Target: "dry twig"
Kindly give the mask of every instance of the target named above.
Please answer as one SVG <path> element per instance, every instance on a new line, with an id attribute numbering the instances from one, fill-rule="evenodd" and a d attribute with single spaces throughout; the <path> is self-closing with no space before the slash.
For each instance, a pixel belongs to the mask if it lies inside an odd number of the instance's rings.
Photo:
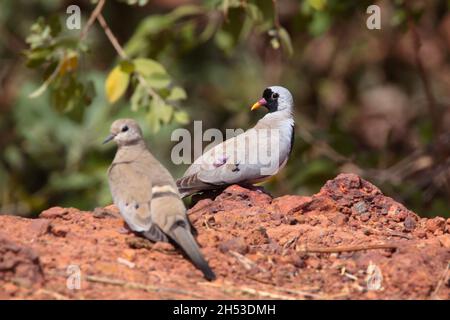
<path id="1" fill-rule="evenodd" d="M 223 283 L 220 284 L 207 282 L 203 282 L 201 283 L 197 283 L 199 284 L 211 287 L 217 288 L 226 293 L 237 293 L 246 294 L 263 298 L 277 299 L 286 300 L 294 300 L 294 298 L 289 296 L 277 294 L 272 292 L 262 291 L 247 287 L 236 287 L 227 285 Z"/>
<path id="2" fill-rule="evenodd" d="M 257 265 L 257 264 L 248 258 L 237 252 L 232 250 L 230 250 L 229 253 L 231 255 L 240 263 L 243 265 L 246 270 L 251 270 L 254 268 L 262 269 Z"/>
<path id="3" fill-rule="evenodd" d="M 68 300 L 72 299 L 68 297 L 57 292 L 50 290 L 41 288 L 35 293 L 38 294 L 40 293 L 48 295 L 56 299 L 57 300 Z"/>
<path id="4" fill-rule="evenodd" d="M 449 261 L 438 282 L 435 289 L 431 295 L 431 299 L 437 299 L 439 290 L 440 290 L 442 286 L 448 279 L 450 267 L 450 261 Z"/>
<path id="5" fill-rule="evenodd" d="M 95 8 L 92 12 L 85 26 L 81 32 L 80 35 L 80 40 L 84 40 L 90 28 L 99 15 L 100 15 L 105 3 L 105 0 L 99 0 L 96 7 Z"/>
<path id="6" fill-rule="evenodd" d="M 368 226 L 363 227 L 367 230 L 367 231 L 372 232 L 377 235 L 386 236 L 393 236 L 402 238 L 410 240 L 414 239 L 413 238 L 411 235 L 407 234 L 388 229 L 386 231 L 382 231 L 375 228 Z"/>
<path id="7" fill-rule="evenodd" d="M 203 299 L 204 297 L 190 291 L 172 288 L 153 286 L 155 285 L 148 285 L 140 283 L 130 282 L 118 279 L 114 279 L 92 275 L 88 275 L 84 277 L 87 281 L 105 284 L 120 286 L 131 289 L 143 290 L 149 292 L 158 292 L 156 293 L 164 292 L 171 293 L 188 296 L 199 299 Z"/>
<path id="8" fill-rule="evenodd" d="M 342 246 L 334 247 L 306 247 L 297 248 L 297 251 L 304 253 L 333 253 L 346 252 L 359 251 L 379 249 L 397 249 L 398 247 L 397 245 L 393 244 L 380 243 L 380 244 L 355 245 Z"/>

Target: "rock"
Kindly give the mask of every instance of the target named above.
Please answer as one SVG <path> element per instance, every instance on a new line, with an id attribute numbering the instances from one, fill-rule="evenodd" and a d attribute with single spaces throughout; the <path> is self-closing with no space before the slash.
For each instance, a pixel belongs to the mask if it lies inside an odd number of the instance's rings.
<path id="1" fill-rule="evenodd" d="M 444 218 L 440 217 L 437 217 L 433 219 L 428 219 L 426 223 L 426 227 L 428 231 L 433 232 L 433 233 L 439 230 L 444 231 L 446 222 Z"/>
<path id="2" fill-rule="evenodd" d="M 442 236 L 438 236 L 438 239 L 441 244 L 444 248 L 450 249 L 450 235 L 440 235 Z"/>
<path id="3" fill-rule="evenodd" d="M 381 195 L 381 191 L 376 187 L 374 185 L 354 174 L 340 174 L 334 179 L 327 182 L 324 187 L 320 190 L 320 194 L 326 195 L 339 202 L 347 206 L 353 204 L 355 200 L 368 199 L 368 200 L 373 199 L 373 197 L 377 195 Z"/>
<path id="4" fill-rule="evenodd" d="M 50 220 L 46 219 L 34 219 L 30 225 L 29 229 L 31 233 L 35 234 L 38 237 L 48 232 L 50 228 Z"/>
<path id="5" fill-rule="evenodd" d="M 248 251 L 248 246 L 244 239 L 241 237 L 235 237 L 227 241 L 220 243 L 218 247 L 221 252 L 225 253 L 231 250 L 237 252 L 241 254 L 246 254 Z"/>
<path id="6" fill-rule="evenodd" d="M 342 226 L 346 224 L 349 218 L 344 214 L 337 212 L 328 219 L 334 224 L 338 226 Z"/>
<path id="7" fill-rule="evenodd" d="M 23 246 L 6 239 L 4 234 L 0 238 L 0 283 L 6 280 L 8 284 L 12 281 L 20 286 L 30 287 L 34 285 L 42 285 L 44 282 L 44 277 L 41 265 L 40 264 L 39 257 L 35 251 L 29 247 Z"/>
<path id="8" fill-rule="evenodd" d="M 94 209 L 93 214 L 94 217 L 100 219 L 109 217 L 110 218 L 117 218 L 121 215 L 120 214 L 118 210 L 115 206 L 111 206 L 103 208 L 98 207 Z"/>
<path id="9" fill-rule="evenodd" d="M 275 199 L 272 201 L 272 205 L 273 205 L 277 208 L 280 213 L 285 215 L 290 213 L 299 211 L 304 207 L 310 203 L 312 198 L 310 197 L 305 196 L 287 195 L 288 196 L 283 196 Z"/>
<path id="10" fill-rule="evenodd" d="M 367 206 L 364 201 L 360 201 L 353 205 L 352 209 L 354 212 L 354 214 L 363 214 L 367 213 Z"/>
<path id="11" fill-rule="evenodd" d="M 369 212 L 364 212 L 366 213 L 361 214 L 360 219 L 362 222 L 367 222 L 369 219 L 370 221 L 370 218 L 371 216 Z"/>
<path id="12" fill-rule="evenodd" d="M 158 251 L 173 252 L 175 251 L 175 247 L 172 244 L 164 242 L 157 242 L 153 244 L 152 249 L 153 250 Z"/>
<path id="13" fill-rule="evenodd" d="M 69 228 L 63 225 L 53 223 L 51 224 L 50 225 L 50 231 L 54 236 L 61 237 L 65 237 L 69 231 Z"/>
<path id="14" fill-rule="evenodd" d="M 260 227 L 250 232 L 249 236 L 247 238 L 248 243 L 251 245 L 260 245 L 269 243 L 270 241 L 269 237 L 265 228 L 261 227 Z"/>
<path id="15" fill-rule="evenodd" d="M 120 212 L 118 208 L 114 204 L 110 204 L 112 205 L 107 206 L 104 208 L 103 209 L 110 213 L 111 213 L 117 216 L 120 216 Z"/>
<path id="16" fill-rule="evenodd" d="M 416 223 L 415 220 L 411 217 L 406 217 L 406 218 L 404 222 L 404 226 L 407 231 L 411 231 L 416 227 Z"/>
<path id="17" fill-rule="evenodd" d="M 269 194 L 265 193 L 256 187 L 257 191 L 255 192 L 237 185 L 233 185 L 226 188 L 215 200 L 238 200 L 240 203 L 242 200 L 246 200 L 251 203 L 257 203 L 260 205 L 264 203 L 268 204 L 272 201 L 272 197 Z"/>
<path id="18" fill-rule="evenodd" d="M 69 213 L 69 211 L 67 208 L 57 207 L 52 207 L 42 212 L 39 216 L 41 218 L 53 219 L 64 216 L 65 215 Z"/>
<path id="19" fill-rule="evenodd" d="M 140 249 L 144 248 L 148 249 L 152 248 L 154 244 L 150 241 L 147 239 L 140 237 L 130 237 L 126 239 L 126 242 L 129 247 L 135 249 Z"/>

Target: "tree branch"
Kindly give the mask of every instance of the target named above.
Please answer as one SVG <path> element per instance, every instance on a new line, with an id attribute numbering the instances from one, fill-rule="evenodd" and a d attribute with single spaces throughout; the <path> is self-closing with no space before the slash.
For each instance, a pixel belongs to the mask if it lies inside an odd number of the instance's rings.
<path id="1" fill-rule="evenodd" d="M 98 4 L 92 12 L 86 24 L 80 34 L 80 39 L 81 41 L 84 40 L 90 28 L 93 24 L 99 15 L 100 15 L 105 3 L 105 0 L 99 0 Z"/>
<path id="2" fill-rule="evenodd" d="M 281 28 L 281 24 L 279 19 L 278 8 L 278 4 L 277 0 L 272 0 L 273 5 L 274 19 L 274 24 L 277 30 Z"/>
<path id="3" fill-rule="evenodd" d="M 118 41 L 116 37 L 111 30 L 109 26 L 101 13 L 98 13 L 97 19 L 104 31 L 110 42 L 113 46 L 116 51 L 122 59 L 129 59 L 129 58 L 123 48 Z M 147 83 L 146 79 L 140 74 L 137 73 L 137 78 L 140 84 L 146 89 L 148 93 L 153 99 L 162 101 L 162 99 L 151 86 Z"/>
<path id="4" fill-rule="evenodd" d="M 440 128 L 441 124 L 439 112 L 436 103 L 429 80 L 428 76 L 425 69 L 420 53 L 420 49 L 422 45 L 419 33 L 413 20 L 410 17 L 409 21 L 409 25 L 412 32 L 414 48 L 414 58 L 418 69 L 419 75 L 423 85 L 426 97 L 428 102 L 427 104 L 429 112 L 431 117 L 433 128 L 434 138 L 437 139 L 440 132 Z"/>
<path id="5" fill-rule="evenodd" d="M 128 58 L 125 52 L 122 47 L 119 43 L 116 37 L 112 32 L 102 14 L 100 12 L 96 18 L 100 24 L 109 40 L 112 45 L 122 59 L 126 59 Z"/>
<path id="6" fill-rule="evenodd" d="M 126 53 L 107 23 L 102 14 L 102 11 L 104 7 L 106 0 L 99 0 L 98 4 L 92 12 L 87 22 L 80 35 L 80 41 L 84 40 L 93 23 L 97 20 L 101 26 L 110 42 L 116 51 L 122 59 L 129 59 Z M 141 75 L 137 73 L 137 77 L 140 84 L 146 89 L 148 93 L 153 99 L 162 101 L 163 100 L 159 95 L 147 82 L 145 78 Z"/>

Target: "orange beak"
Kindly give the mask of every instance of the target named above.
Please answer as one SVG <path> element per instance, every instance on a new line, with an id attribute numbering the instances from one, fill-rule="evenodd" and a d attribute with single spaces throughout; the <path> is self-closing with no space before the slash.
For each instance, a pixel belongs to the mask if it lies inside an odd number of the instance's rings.
<path id="1" fill-rule="evenodd" d="M 251 110 L 252 111 L 257 109 L 261 107 L 261 106 L 265 106 L 267 102 L 263 97 L 262 99 L 261 99 L 257 102 L 252 105 Z"/>

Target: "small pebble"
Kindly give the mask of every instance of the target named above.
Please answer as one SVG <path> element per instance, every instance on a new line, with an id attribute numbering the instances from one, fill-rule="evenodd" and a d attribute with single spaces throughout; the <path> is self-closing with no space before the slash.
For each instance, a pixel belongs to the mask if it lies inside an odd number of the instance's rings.
<path id="1" fill-rule="evenodd" d="M 370 216 L 371 216 L 369 212 L 368 212 L 361 214 L 360 219 L 363 222 L 368 222 L 366 221 L 370 220 Z"/>
<path id="2" fill-rule="evenodd" d="M 367 206 L 364 201 L 360 201 L 355 204 L 354 204 L 352 208 L 356 213 L 361 214 L 366 213 L 367 211 Z"/>
<path id="3" fill-rule="evenodd" d="M 416 223 L 414 219 L 412 217 L 408 216 L 405 220 L 404 222 L 404 226 L 406 230 L 410 231 L 414 229 L 416 225 Z"/>

